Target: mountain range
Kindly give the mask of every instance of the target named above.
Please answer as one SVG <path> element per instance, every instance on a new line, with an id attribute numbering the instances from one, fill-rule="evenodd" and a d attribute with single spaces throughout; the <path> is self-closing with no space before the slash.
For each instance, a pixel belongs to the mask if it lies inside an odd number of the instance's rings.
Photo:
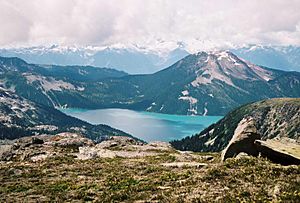
<path id="1" fill-rule="evenodd" d="M 113 47 L 67 47 L 55 45 L 48 47 L 44 46 L 21 48 L 4 48 L 0 49 L 0 56 L 13 57 L 18 57 L 23 59 L 30 63 L 39 64 L 68 65 L 90 66 L 107 67 L 125 71 L 132 74 L 143 73 L 153 73 L 171 65 L 189 54 L 186 50 L 181 47 L 177 47 L 169 52 L 159 53 L 147 50 L 134 46 L 125 48 Z"/>
<path id="2" fill-rule="evenodd" d="M 30 63 L 38 64 L 69 65 L 75 65 L 84 66 L 88 65 L 93 66 L 113 68 L 127 72 L 131 74 L 140 74 L 153 73 L 169 66 L 193 52 L 188 51 L 182 43 L 177 43 L 177 46 L 168 47 L 168 49 L 163 50 L 152 48 L 140 47 L 136 45 L 116 45 L 104 47 L 90 46 L 83 47 L 73 46 L 69 47 L 60 45 L 12 48 L 0 48 L 0 56 L 11 57 L 18 57 L 23 59 Z M 252 63 L 271 68 L 287 71 L 296 71 L 300 72 L 300 64 L 299 60 L 300 54 L 300 46 L 284 46 L 251 44 L 228 49 L 233 53 L 239 57 L 252 62 Z"/>
<path id="3" fill-rule="evenodd" d="M 66 107 L 96 109 L 101 108 L 124 108 L 147 111 L 174 114 L 197 115 L 222 115 L 243 104 L 264 99 L 280 97 L 300 97 L 300 73 L 277 70 L 255 65 L 238 57 L 229 51 L 217 51 L 215 52 L 201 52 L 189 55 L 167 68 L 153 74 L 131 75 L 124 72 L 106 68 L 99 68 L 88 66 L 61 66 L 29 64 L 18 58 L 0 58 L 0 81 L 3 87 L 9 89 L 18 95 L 40 104 L 52 107 Z"/>
<path id="4" fill-rule="evenodd" d="M 300 54 L 300 47 L 298 46 L 278 46 L 258 45 L 247 45 L 249 46 L 239 47 L 241 48 L 230 49 L 233 53 L 240 57 L 252 62 L 253 63 L 272 68 L 277 69 L 289 71 L 296 71 L 300 72 L 300 64 L 299 60 Z"/>

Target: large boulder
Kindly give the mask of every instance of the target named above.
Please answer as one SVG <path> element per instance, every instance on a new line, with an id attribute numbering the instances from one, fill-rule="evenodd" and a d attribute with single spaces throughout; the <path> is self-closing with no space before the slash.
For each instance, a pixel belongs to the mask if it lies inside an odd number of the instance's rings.
<path id="1" fill-rule="evenodd" d="M 286 139 L 277 140 L 273 139 L 274 140 L 261 141 L 263 140 L 256 140 L 254 143 L 259 151 L 262 157 L 265 157 L 274 162 L 277 163 L 284 165 L 299 165 L 300 163 L 300 145 Z"/>
<path id="2" fill-rule="evenodd" d="M 242 119 L 235 130 L 234 134 L 227 147 L 222 151 L 222 155 L 221 157 L 222 161 L 226 160 L 228 158 L 234 157 L 238 155 L 238 154 L 242 152 L 246 153 L 250 155 L 256 156 L 260 153 L 259 152 L 255 144 L 254 145 L 254 141 L 260 139 L 260 136 L 261 137 L 257 131 L 257 128 L 256 128 L 254 119 L 252 117 L 249 117 Z"/>

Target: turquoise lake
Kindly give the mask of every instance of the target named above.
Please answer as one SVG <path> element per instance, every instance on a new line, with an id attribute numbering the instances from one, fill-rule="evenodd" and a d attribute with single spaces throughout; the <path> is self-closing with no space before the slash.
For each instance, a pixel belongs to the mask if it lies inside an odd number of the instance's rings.
<path id="1" fill-rule="evenodd" d="M 193 116 L 175 115 L 155 113 L 135 111 L 131 110 L 123 109 L 100 109 L 96 110 L 74 109 L 68 108 L 70 109 L 59 109 L 64 113 L 88 122 L 92 124 L 106 124 L 118 129 L 122 130 L 136 137 L 148 142 L 153 141 L 170 141 L 176 139 L 180 139 L 194 134 L 199 132 L 210 125 L 216 122 L 222 118 L 222 116 Z"/>

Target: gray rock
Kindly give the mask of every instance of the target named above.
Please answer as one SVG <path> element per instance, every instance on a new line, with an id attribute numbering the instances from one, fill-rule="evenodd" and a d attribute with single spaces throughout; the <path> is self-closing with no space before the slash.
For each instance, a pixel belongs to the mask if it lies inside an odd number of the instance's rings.
<path id="1" fill-rule="evenodd" d="M 97 148 L 100 149 L 110 149 L 116 147 L 124 147 L 134 145 L 143 145 L 144 143 L 138 141 L 132 138 L 123 136 L 113 136 L 108 140 L 104 141 L 98 144 L 97 143 Z"/>
<path id="2" fill-rule="evenodd" d="M 9 161 L 11 157 L 11 152 L 13 148 L 13 145 L 0 145 L 0 160 L 3 161 Z"/>
<path id="3" fill-rule="evenodd" d="M 86 138 L 79 134 L 66 132 L 65 133 L 61 133 L 51 137 L 49 141 L 46 143 L 44 144 L 52 145 L 60 147 L 72 147 L 77 148 L 85 146 L 92 146 L 94 145 L 93 141 L 87 138 Z"/>
<path id="4" fill-rule="evenodd" d="M 17 140 L 16 141 L 14 144 L 14 149 L 23 148 L 29 147 L 33 145 L 40 145 L 44 143 L 44 140 L 41 138 L 35 136 L 32 136 L 28 137 L 24 137 Z"/>
<path id="5" fill-rule="evenodd" d="M 262 157 L 265 157 L 274 162 L 277 163 L 284 165 L 300 165 L 300 158 L 299 154 L 300 150 L 300 145 L 295 144 L 281 143 L 278 141 L 270 140 L 266 141 L 256 140 L 254 143 L 259 151 Z"/>
<path id="6" fill-rule="evenodd" d="M 105 158 L 116 158 L 114 157 L 130 158 L 150 156 L 154 156 L 162 152 L 167 151 L 174 150 L 169 143 L 161 142 L 155 142 L 147 144 L 141 142 L 129 137 L 118 136 L 114 136 L 110 138 L 112 139 L 107 140 L 95 145 L 96 146 L 91 146 L 79 147 L 79 153 L 77 154 L 77 158 L 82 160 L 91 159 L 98 157 Z"/>
<path id="7" fill-rule="evenodd" d="M 248 154 L 249 155 L 257 156 L 259 153 L 254 143 L 255 140 L 260 139 L 260 136 L 257 131 L 253 117 L 249 117 L 247 118 L 242 119 L 235 130 L 234 134 L 227 147 L 223 150 L 221 158 L 222 162 L 223 161 L 229 158 L 237 156 L 240 152 L 244 152 Z"/>

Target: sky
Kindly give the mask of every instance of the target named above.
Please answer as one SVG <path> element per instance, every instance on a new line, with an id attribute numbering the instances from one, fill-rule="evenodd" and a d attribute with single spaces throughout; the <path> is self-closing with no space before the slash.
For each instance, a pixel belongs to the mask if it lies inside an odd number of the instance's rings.
<path id="1" fill-rule="evenodd" d="M 117 44 L 133 44 L 154 49 L 168 49 L 179 44 L 183 45 L 189 50 L 223 48 L 248 44 L 300 45 L 300 0 L 175 0 L 0 0 L 0 47 L 33 46 L 57 44 L 71 46 L 107 46 Z"/>

